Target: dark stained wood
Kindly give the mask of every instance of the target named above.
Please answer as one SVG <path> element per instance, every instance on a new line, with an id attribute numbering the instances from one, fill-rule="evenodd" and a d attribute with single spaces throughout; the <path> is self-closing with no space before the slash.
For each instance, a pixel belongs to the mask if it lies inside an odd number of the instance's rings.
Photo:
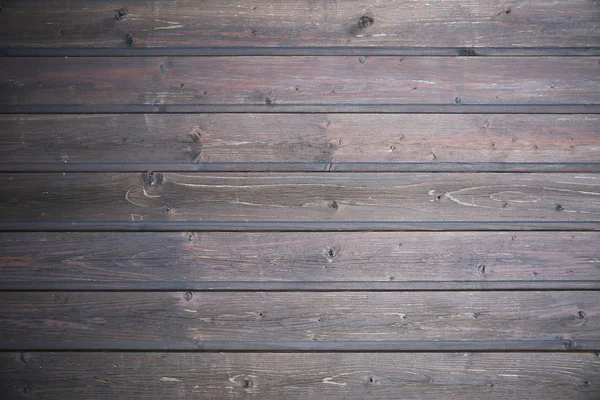
<path id="1" fill-rule="evenodd" d="M 271 2 L 260 0 L 245 4 L 229 0 L 224 0 L 208 5 L 191 0 L 162 2 L 125 0 L 118 3 L 88 0 L 73 3 L 66 0 L 47 2 L 37 0 L 22 2 L 5 2 L 0 19 L 0 45 L 38 47 L 107 47 L 111 48 L 181 47 L 187 52 L 196 47 L 250 46 L 279 47 L 351 46 L 450 47 L 503 47 L 507 48 L 574 47 L 600 46 L 599 22 L 600 14 L 596 2 L 584 0 L 562 0 L 551 2 L 536 0 L 501 3 L 491 0 L 434 0 L 426 3 L 403 0 L 389 0 L 367 3 L 354 0 L 340 2 L 288 1 Z"/>
<path id="2" fill-rule="evenodd" d="M 37 353 L 0 353 L 0 372 L 4 378 L 0 385 L 4 398 L 56 399 L 63 398 L 99 398 L 126 399 L 151 398 L 212 399 L 234 398 L 341 399 L 389 398 L 450 399 L 490 399 L 525 398 L 548 399 L 596 399 L 600 394 L 598 356 L 592 353 L 547 354 L 515 353 L 357 353 L 322 353 L 316 354 L 286 353 Z"/>
<path id="3" fill-rule="evenodd" d="M 237 108 L 253 107 L 258 111 L 277 112 L 309 106 L 326 112 L 328 104 L 337 107 L 352 106 L 361 111 L 370 111 L 371 106 L 406 106 L 429 107 L 430 112 L 436 112 L 437 106 L 454 108 L 459 112 L 468 105 L 529 106 L 597 105 L 600 101 L 600 57 L 370 57 L 344 57 L 96 57 L 66 58 L 54 57 L 4 58 L 0 76 L 0 103 L 2 112 L 86 112 L 95 111 L 112 112 L 147 111 L 161 112 L 178 111 L 179 105 L 188 111 L 201 111 L 206 107 L 212 107 L 210 111 L 241 111 Z"/>
<path id="4" fill-rule="evenodd" d="M 330 233 L 207 233 L 185 232 L 163 233 L 6 233 L 0 234 L 0 276 L 0 289 L 75 290 L 106 289 L 141 290 L 226 290 L 366 290 L 479 289 L 600 288 L 600 236 L 591 232 L 500 232 Z"/>
<path id="5" fill-rule="evenodd" d="M 128 292 L 1 292 L 0 297 L 3 307 L 0 317 L 3 327 L 0 349 L 57 348 L 85 348 L 95 343 L 105 349 L 198 349 L 213 350 L 235 348 L 248 349 L 286 349 L 287 342 L 298 342 L 308 346 L 318 342 L 327 350 L 327 343 L 356 343 L 359 349 L 363 340 L 383 347 L 388 340 L 391 348 L 418 349 L 423 342 L 447 350 L 454 349 L 446 341 L 515 341 L 544 341 L 564 346 L 563 350 L 583 349 L 600 350 L 600 291 L 527 291 L 521 292 L 495 291 L 490 292 Z M 486 342 L 471 344 L 477 348 L 486 348 Z"/>
<path id="6" fill-rule="evenodd" d="M 371 171 L 458 170 L 541 171 L 586 170 L 600 172 L 600 117 L 596 115 L 511 115 L 327 114 L 183 114 L 176 115 L 136 114 L 95 114 L 43 115 L 0 115 L 0 170 L 67 170 L 142 171 L 168 169 L 173 171 L 212 170 L 242 170 Z"/>
<path id="7" fill-rule="evenodd" d="M 490 221 L 521 223 L 529 221 L 531 229 L 550 223 L 561 222 L 573 227 L 597 223 L 600 215 L 599 178 L 598 174 L 510 174 L 472 173 L 404 174 L 389 173 L 355 174 L 349 173 L 327 174 L 290 173 L 280 174 L 236 173 L 223 174 L 150 172 L 138 174 L 126 173 L 0 174 L 0 203 L 3 213 L 3 222 L 149 222 L 228 223 L 242 227 L 252 223 L 298 223 L 298 229 L 304 223 L 373 223 L 378 224 L 426 222 L 438 223 L 475 222 L 486 223 Z"/>

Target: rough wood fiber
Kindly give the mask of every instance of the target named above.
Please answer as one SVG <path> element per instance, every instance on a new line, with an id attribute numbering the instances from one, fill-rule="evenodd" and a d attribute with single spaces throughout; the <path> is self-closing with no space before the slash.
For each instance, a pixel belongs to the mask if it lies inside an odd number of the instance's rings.
<path id="1" fill-rule="evenodd" d="M 256 289 L 261 290 L 406 289 L 533 288 L 600 288 L 600 237 L 594 232 L 507 232 L 323 233 L 197 233 L 193 232 L 131 233 L 41 233 L 0 233 L 0 276 L 0 289 L 79 289 L 171 290 L 204 289 Z"/>
<path id="2" fill-rule="evenodd" d="M 497 47 L 520 48 L 600 46 L 600 10 L 596 2 L 585 0 L 559 0 L 550 2 L 538 0 L 498 2 L 493 0 L 433 0 L 426 3 L 413 0 L 389 0 L 374 2 L 362 2 L 357 0 L 329 2 L 304 0 L 271 2 L 263 0 L 244 3 L 228 0 L 206 4 L 191 0 L 169 1 L 130 1 L 111 2 L 87 0 L 74 3 L 67 0 L 48 2 L 36 0 L 21 2 L 5 2 L 0 17 L 0 45 L 38 47 L 99 47 L 122 48 L 182 47 L 188 52 L 197 47 L 245 46 L 288 47 L 340 46 L 407 47 Z"/>
<path id="3" fill-rule="evenodd" d="M 33 348 L 42 349 L 88 347 L 92 342 L 104 349 L 194 349 L 227 350 L 230 346 L 251 349 L 286 349 L 289 342 L 301 342 L 307 346 L 334 343 L 357 343 L 356 349 L 361 350 L 361 342 L 372 341 L 383 349 L 389 340 L 391 349 L 400 341 L 406 350 L 417 349 L 424 342 L 443 347 L 445 341 L 478 341 L 471 346 L 484 349 L 487 341 L 511 341 L 515 342 L 540 341 L 554 342 L 564 350 L 580 349 L 579 340 L 587 350 L 600 350 L 600 291 L 526 291 L 522 292 L 494 291 L 487 292 L 169 292 L 1 292 L 3 333 L 0 348 L 15 350 Z M 452 344 L 445 349 L 452 350 Z"/>
<path id="4" fill-rule="evenodd" d="M 184 399 L 275 398 L 298 399 L 372 399 L 410 398 L 429 399 L 520 399 L 524 398 L 547 399 L 596 399 L 600 394 L 600 362 L 596 353 L 551 354 L 513 353 L 320 353 L 316 354 L 294 353 L 70 353 L 26 353 L 0 353 L 0 372 L 3 376 L 0 392 L 6 399 L 57 399 L 61 398 L 86 399 L 180 398 Z"/>
<path id="5" fill-rule="evenodd" d="M 210 111 L 234 111 L 238 108 L 252 106 L 261 111 L 278 111 L 277 106 L 299 107 L 354 106 L 363 111 L 374 105 L 425 105 L 434 113 L 437 106 L 459 110 L 464 105 L 562 106 L 567 105 L 594 105 L 600 103 L 600 57 L 368 57 L 349 56 L 345 57 L 97 57 L 66 58 L 58 57 L 6 58 L 0 71 L 0 112 L 34 111 L 39 112 L 125 112 L 137 109 L 158 112 L 167 112 L 173 107 L 183 106 L 200 111 L 205 107 L 212 107 Z"/>
<path id="6" fill-rule="evenodd" d="M 277 174 L 227 173 L 210 175 L 199 173 L 153 173 L 39 174 L 0 174 L 0 205 L 4 214 L 4 222 L 114 221 L 145 222 L 228 222 L 241 225 L 254 222 L 344 223 L 363 222 L 485 222 L 489 221 L 510 222 L 530 221 L 534 228 L 536 223 L 565 222 L 576 228 L 578 223 L 597 223 L 600 215 L 599 178 L 598 174 L 510 174 L 472 173 L 404 174 L 390 173 L 356 174 L 348 173 L 330 174 L 286 173 Z"/>
<path id="7" fill-rule="evenodd" d="M 432 170 L 556 170 L 592 168 L 600 170 L 600 117 L 596 115 L 512 115 L 328 114 L 143 114 L 74 114 L 70 115 L 0 115 L 0 170 L 68 170 L 80 169 L 124 171 L 168 168 L 182 171 L 210 169 L 229 170 L 303 170 L 357 171 L 414 170 L 420 168 Z"/>

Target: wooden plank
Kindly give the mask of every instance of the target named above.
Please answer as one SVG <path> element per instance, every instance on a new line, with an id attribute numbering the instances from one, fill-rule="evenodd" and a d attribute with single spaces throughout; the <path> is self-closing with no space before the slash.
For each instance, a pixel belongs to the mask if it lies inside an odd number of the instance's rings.
<path id="1" fill-rule="evenodd" d="M 430 48 L 499 47 L 507 48 L 584 47 L 600 46 L 600 13 L 596 3 L 584 0 L 558 0 L 550 3 L 538 0 L 502 3 L 491 0 L 434 0 L 427 3 L 407 0 L 385 0 L 370 5 L 354 0 L 337 3 L 317 2 L 307 0 L 270 2 L 263 0 L 243 5 L 231 0 L 223 0 L 208 7 L 192 0 L 153 2 L 126 0 L 116 3 L 89 0 L 73 3 L 66 0 L 47 2 L 36 0 L 23 2 L 7 2 L 2 6 L 1 46 L 100 48 L 135 48 L 174 47 L 187 48 L 238 47 L 330 47 L 373 46 Z"/>
<path id="2" fill-rule="evenodd" d="M 296 399 L 317 398 L 321 399 L 408 398 L 431 399 L 493 399 L 532 398 L 555 399 L 596 399 L 600 394 L 598 378 L 600 371 L 597 354 L 589 353 L 548 354 L 540 353 L 344 353 L 209 353 L 205 354 L 183 353 L 2 353 L 0 357 L 1 385 L 4 398 L 20 398 L 24 396 L 39 399 L 75 398 L 98 399 L 104 398 L 123 399 L 153 398 L 218 399 L 239 397 L 270 399 L 281 398 Z"/>
<path id="3" fill-rule="evenodd" d="M 389 350 L 457 350 L 456 341 L 476 349 L 498 349 L 497 341 L 507 350 L 523 345 L 530 347 L 600 350 L 600 292 L 594 291 L 390 292 L 187 292 L 1 292 L 0 297 L 4 306 L 2 313 L 3 332 L 0 349 L 84 349 L 93 346 L 100 349 L 242 350 L 289 349 L 304 345 L 307 349 L 338 350 L 368 350 L 370 345 Z"/>
<path id="4" fill-rule="evenodd" d="M 239 111 L 249 107 L 264 112 L 303 111 L 306 106 L 327 112 L 329 107 L 343 111 L 345 106 L 354 107 L 353 111 L 371 111 L 370 106 L 396 107 L 417 106 L 433 112 L 450 107 L 460 112 L 468 106 L 544 107 L 550 105 L 558 107 L 598 105 L 600 98 L 599 57 L 368 57 L 355 57 L 154 57 L 6 58 L 0 71 L 0 112 L 108 112 Z"/>
<path id="5" fill-rule="evenodd" d="M 0 205 L 3 211 L 3 222 L 72 222 L 109 223 L 116 222 L 151 223 L 155 222 L 226 223 L 251 229 L 253 223 L 270 223 L 275 229 L 278 223 L 287 223 L 301 229 L 303 223 L 355 224 L 355 229 L 360 229 L 360 223 L 368 224 L 419 223 L 426 222 L 447 224 L 477 222 L 485 224 L 490 221 L 525 224 L 531 230 L 549 223 L 562 222 L 564 226 L 581 227 L 587 224 L 597 225 L 600 206 L 597 174 L 482 174 L 460 173 L 416 174 L 382 173 L 364 174 L 342 173 L 337 174 L 301 173 L 262 174 L 254 173 L 225 173 L 214 175 L 203 173 L 166 173 L 153 172 L 138 174 L 128 173 L 64 174 L 0 174 Z"/>
<path id="6" fill-rule="evenodd" d="M 126 171 L 169 170 L 174 172 L 200 170 L 237 171 L 427 171 L 562 171 L 566 170 L 600 172 L 600 115 L 525 115 L 313 114 L 99 114 L 21 115 L 0 115 L 0 171 Z"/>
<path id="7" fill-rule="evenodd" d="M 143 290 L 388 290 L 497 289 L 555 289 L 600 288 L 600 238 L 597 233 L 585 232 L 427 232 L 405 233 L 348 232 L 344 233 L 223 233 L 178 232 L 170 233 L 0 233 L 0 246 L 3 250 L 0 256 L 0 290 L 94 290 L 98 289 Z"/>

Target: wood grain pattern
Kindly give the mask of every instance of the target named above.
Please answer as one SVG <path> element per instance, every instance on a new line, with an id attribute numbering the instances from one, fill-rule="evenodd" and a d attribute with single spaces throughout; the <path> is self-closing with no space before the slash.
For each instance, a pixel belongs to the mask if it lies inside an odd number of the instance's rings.
<path id="1" fill-rule="evenodd" d="M 291 353 L 30 353 L 0 353 L 1 393 L 7 399 L 31 398 L 40 399 L 72 398 L 77 399 L 107 399 L 170 398 L 193 399 L 255 398 L 384 399 L 396 398 L 443 399 L 509 399 L 532 398 L 555 399 L 596 399 L 600 394 L 599 382 L 600 366 L 597 355 L 592 353 L 542 354 L 522 353 L 321 353 L 315 354 Z"/>
<path id="2" fill-rule="evenodd" d="M 74 58 L 42 57 L 4 59 L 0 75 L 0 103 L 2 112 L 88 112 L 92 111 L 113 112 L 145 111 L 168 112 L 181 106 L 190 111 L 201 111 L 207 106 L 212 111 L 239 111 L 238 107 L 255 107 L 257 111 L 277 112 L 306 106 L 321 107 L 332 105 L 336 107 L 352 106 L 368 112 L 370 106 L 428 106 L 433 113 L 437 106 L 460 110 L 468 105 L 529 106 L 597 105 L 600 101 L 600 57 L 370 57 L 366 58 L 356 57 L 87 57 Z"/>
<path id="3" fill-rule="evenodd" d="M 487 292 L 204 292 L 1 292 L 0 298 L 4 307 L 0 317 L 3 327 L 1 349 L 26 349 L 30 346 L 46 349 L 69 347 L 86 348 L 85 342 L 95 342 L 104 349 L 123 349 L 138 345 L 140 349 L 192 350 L 197 349 L 227 349 L 229 345 L 245 347 L 264 344 L 274 349 L 285 349 L 286 342 L 303 342 L 307 345 L 334 343 L 373 341 L 384 347 L 387 340 L 393 350 L 395 340 L 418 349 L 419 342 L 454 341 L 555 341 L 568 350 L 575 349 L 579 341 L 596 343 L 589 350 L 600 350 L 600 292 L 596 291 L 495 291 Z"/>
<path id="4" fill-rule="evenodd" d="M 254 46 L 271 47 L 370 46 L 405 47 L 504 47 L 508 48 L 573 47 L 600 46 L 600 11 L 596 2 L 583 0 L 558 0 L 550 3 L 538 0 L 500 3 L 493 0 L 434 0 L 427 3 L 408 0 L 388 0 L 367 3 L 354 0 L 341 2 L 287 1 L 270 2 L 261 0 L 246 4 L 224 0 L 208 6 L 191 0 L 141 2 L 126 0 L 117 3 L 89 0 L 73 3 L 66 0 L 47 2 L 37 0 L 22 2 L 5 2 L 1 15 L 0 46 L 56 47 L 97 47 L 124 48 L 128 45 L 138 48 L 171 47 L 195 48 L 200 47 Z"/>
<path id="5" fill-rule="evenodd" d="M 131 173 L 81 174 L 0 174 L 0 206 L 3 212 L 3 222 L 113 222 L 228 222 L 242 226 L 254 222 L 343 223 L 366 222 L 484 222 L 488 221 L 511 222 L 531 221 L 533 228 L 537 222 L 565 222 L 575 226 L 579 223 L 597 223 L 600 213 L 599 178 L 598 174 L 472 174 L 468 173 L 410 174 L 385 173 L 361 174 L 344 173 L 334 174 L 283 173 L 279 174 L 226 173 L 215 175 L 199 173 Z"/>
<path id="6" fill-rule="evenodd" d="M 348 171 L 412 171 L 420 169 L 451 171 L 489 170 L 510 171 L 562 171 L 570 169 L 600 171 L 600 117 L 595 115 L 522 115 L 318 114 L 116 114 L 22 115 L 0 115 L 0 170 L 107 171 L 140 171 L 154 170 L 189 171 L 197 170 Z"/>
<path id="7" fill-rule="evenodd" d="M 227 289 L 250 290 L 348 290 L 447 289 L 600 288 L 600 236 L 591 232 L 423 232 L 407 233 L 357 232 L 335 233 L 202 233 L 190 232 L 156 233 L 6 233 L 0 234 L 0 276 L 0 289 L 73 290 L 108 289 L 137 290 L 222 290 Z"/>

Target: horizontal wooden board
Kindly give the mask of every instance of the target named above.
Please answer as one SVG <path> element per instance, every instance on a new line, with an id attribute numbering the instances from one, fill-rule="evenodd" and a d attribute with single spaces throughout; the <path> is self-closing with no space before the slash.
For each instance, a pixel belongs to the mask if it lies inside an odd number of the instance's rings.
<path id="1" fill-rule="evenodd" d="M 493 341 L 498 341 L 507 350 L 523 345 L 533 349 L 550 345 L 554 348 L 600 350 L 600 292 L 596 291 L 392 292 L 190 292 L 0 292 L 3 309 L 0 318 L 4 327 L 0 349 L 69 349 L 86 348 L 115 349 L 228 350 L 295 349 L 295 343 L 312 349 L 367 350 L 370 344 L 389 350 L 461 350 L 454 345 L 458 342 L 476 349 L 495 349 Z"/>
<path id="2" fill-rule="evenodd" d="M 323 224 L 325 230 L 329 225 L 354 224 L 355 229 L 370 229 L 370 224 L 418 223 L 427 222 L 436 224 L 501 222 L 518 225 L 524 224 L 531 229 L 558 222 L 572 227 L 597 226 L 600 213 L 599 178 L 598 174 L 531 174 L 453 173 L 421 174 L 381 173 L 361 174 L 343 173 L 333 174 L 283 173 L 279 174 L 233 173 L 212 174 L 202 173 L 150 173 L 59 173 L 0 174 L 0 202 L 4 223 L 83 222 L 99 223 L 124 222 L 143 224 L 156 222 L 187 223 L 224 223 L 250 229 L 253 223 L 270 223 L 275 229 L 280 222 L 301 229 L 303 224 Z"/>
<path id="3" fill-rule="evenodd" d="M 342 233 L 217 233 L 186 232 L 140 233 L 6 233 L 0 234 L 0 276 L 0 290 L 50 290 L 54 289 L 79 290 L 111 289 L 132 290 L 335 290 L 495 289 L 552 288 L 600 288 L 600 236 L 593 232 L 427 232 L 405 233 L 348 232 Z"/>
<path id="4" fill-rule="evenodd" d="M 600 171 L 600 115 L 556 115 L 344 114 L 97 114 L 38 115 L 0 115 L 0 171 L 145 171 L 150 170 L 191 171 L 196 170 L 245 171 L 441 171 Z"/>
<path id="5" fill-rule="evenodd" d="M 560 0 L 549 2 L 538 0 L 499 3 L 493 0 L 434 0 L 426 3 L 408 0 L 386 0 L 368 4 L 355 0 L 341 2 L 287 1 L 271 2 L 260 0 L 245 4 L 229 0 L 219 1 L 209 7 L 192 0 L 153 2 L 126 0 L 117 3 L 89 0 L 73 3 L 67 0 L 48 2 L 36 0 L 21 2 L 5 2 L 1 13 L 0 46 L 56 47 L 75 47 L 144 48 L 167 47 L 199 48 L 260 46 L 269 48 L 292 47 L 368 46 L 409 47 L 503 47 L 507 48 L 574 47 L 600 46 L 600 12 L 595 2 L 584 0 Z"/>
<path id="6" fill-rule="evenodd" d="M 598 354 L 588 353 L 548 354 L 540 353 L 348 353 L 321 353 L 315 354 L 291 353 L 39 353 L 0 353 L 1 394 L 8 399 L 17 398 L 54 399 L 62 398 L 111 399 L 171 398 L 192 399 L 254 398 L 321 399 L 409 398 L 430 399 L 515 399 L 520 398 L 553 399 L 595 399 L 600 395 Z"/>
<path id="7" fill-rule="evenodd" d="M 76 58 L 42 57 L 4 59 L 0 75 L 0 112 L 128 112 L 139 111 L 164 112 L 184 110 L 237 111 L 249 106 L 263 112 L 294 110 L 303 111 L 305 106 L 326 110 L 333 105 L 341 111 L 345 105 L 355 107 L 355 111 L 370 111 L 371 106 L 409 106 L 428 107 L 433 113 L 437 106 L 454 109 L 458 112 L 469 105 L 524 106 L 539 106 L 598 105 L 600 101 L 600 57 L 375 57 L 350 56 L 342 57 L 87 57 Z"/>

